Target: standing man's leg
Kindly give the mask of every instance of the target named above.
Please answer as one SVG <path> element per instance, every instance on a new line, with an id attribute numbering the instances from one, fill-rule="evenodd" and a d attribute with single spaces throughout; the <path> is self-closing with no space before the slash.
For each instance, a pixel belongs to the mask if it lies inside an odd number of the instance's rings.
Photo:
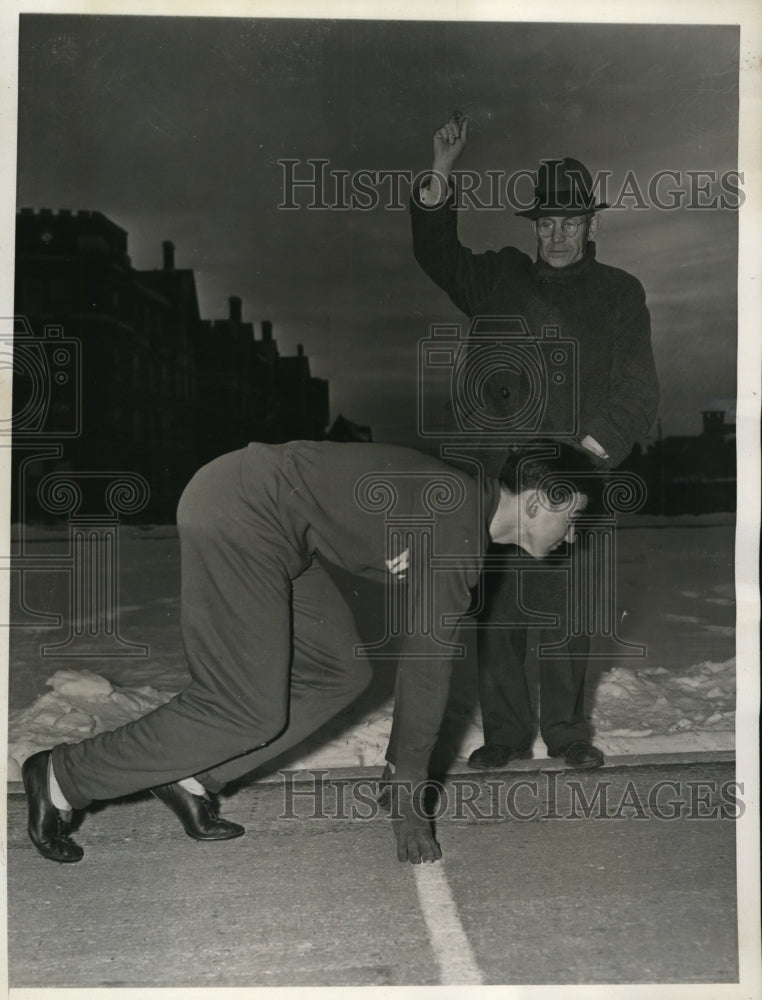
<path id="1" fill-rule="evenodd" d="M 569 591 L 570 574 L 565 569 L 553 570 L 553 557 L 544 561 L 542 569 L 533 568 L 525 573 L 485 573 L 486 598 L 479 638 L 479 687 L 486 744 L 472 753 L 468 765 L 477 769 L 500 767 L 524 753 L 532 742 L 533 714 L 526 672 L 527 628 L 494 628 L 495 623 L 530 617 L 531 613 L 557 616 L 558 625 L 539 629 L 539 644 L 557 644 L 566 639 L 566 655 L 540 657 L 540 731 L 551 756 L 564 756 L 568 766 L 584 768 L 599 767 L 603 762 L 603 754 L 590 743 L 590 728 L 585 713 L 585 683 L 590 644 L 587 635 L 572 636 L 569 624 L 570 602 L 575 598 Z M 585 559 L 587 553 L 576 545 L 560 553 L 561 558 Z"/>
<path id="2" fill-rule="evenodd" d="M 484 607 L 479 619 L 478 642 L 478 683 L 485 744 L 470 755 L 468 763 L 473 769 L 486 769 L 505 766 L 510 760 L 527 756 L 531 745 L 534 726 L 533 711 L 525 666 L 529 630 L 525 623 L 526 616 L 521 609 L 521 573 L 508 570 L 485 572 L 482 577 L 484 588 Z M 504 547 L 492 546 L 490 554 L 505 551 Z"/>
<path id="3" fill-rule="evenodd" d="M 574 591 L 569 580 L 581 578 L 577 572 L 541 572 L 527 588 L 527 596 L 531 605 L 544 613 L 558 615 L 558 627 L 541 629 L 538 646 L 563 644 L 557 656 L 538 654 L 540 673 L 540 731 L 550 756 L 563 756 L 570 767 L 593 768 L 603 764 L 603 755 L 591 742 L 590 726 L 585 714 L 585 685 L 590 648 L 590 637 L 585 633 L 572 635 Z M 560 559 L 584 560 L 588 557 L 585 548 L 576 544 L 560 552 Z M 546 561 L 552 565 L 553 557 Z"/>

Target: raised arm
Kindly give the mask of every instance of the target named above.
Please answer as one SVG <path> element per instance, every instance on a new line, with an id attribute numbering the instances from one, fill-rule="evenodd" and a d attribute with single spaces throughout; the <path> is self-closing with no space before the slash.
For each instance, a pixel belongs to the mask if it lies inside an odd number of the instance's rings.
<path id="1" fill-rule="evenodd" d="M 487 297 L 494 286 L 503 256 L 524 257 L 517 249 L 506 247 L 498 253 L 492 251 L 476 254 L 460 243 L 457 231 L 457 213 L 454 207 L 452 175 L 454 165 L 465 149 L 468 133 L 468 118 L 462 118 L 456 113 L 434 133 L 432 171 L 412 193 L 411 210 L 414 254 L 423 271 L 446 292 L 456 306 L 469 316 L 473 316 L 479 305 Z"/>
<path id="2" fill-rule="evenodd" d="M 450 180 L 453 167 L 467 145 L 468 127 L 469 119 L 455 112 L 446 123 L 436 130 L 433 137 L 433 149 L 432 172 L 427 184 L 422 185 L 420 195 L 422 203 L 432 207 L 445 201 L 450 191 Z"/>

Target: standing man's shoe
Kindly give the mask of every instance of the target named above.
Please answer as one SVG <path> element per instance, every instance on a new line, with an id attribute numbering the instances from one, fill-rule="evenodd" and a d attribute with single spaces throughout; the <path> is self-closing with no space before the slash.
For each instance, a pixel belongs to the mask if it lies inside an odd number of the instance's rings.
<path id="1" fill-rule="evenodd" d="M 152 788 L 151 792 L 177 815 L 187 835 L 197 840 L 205 841 L 228 840 L 242 836 L 245 832 L 245 828 L 238 824 L 221 818 L 217 813 L 212 799 L 206 795 L 196 795 L 188 791 L 177 783 L 170 783 Z"/>
<path id="2" fill-rule="evenodd" d="M 574 741 L 551 756 L 564 756 L 564 761 L 568 767 L 576 769 L 593 769 L 601 767 L 604 762 L 604 755 L 599 749 L 589 742 L 585 741 Z"/>
<path id="3" fill-rule="evenodd" d="M 48 771 L 50 756 L 50 750 L 37 752 L 25 761 L 22 767 L 22 777 L 27 800 L 28 816 L 28 834 L 35 848 L 43 857 L 61 863 L 72 863 L 80 861 L 84 854 L 83 849 L 68 837 L 69 826 L 51 800 L 48 783 Z"/>
<path id="4" fill-rule="evenodd" d="M 492 770 L 505 767 L 511 761 L 517 759 L 530 759 L 531 753 L 527 747 L 518 749 L 508 746 L 488 743 L 474 751 L 469 757 L 467 763 L 470 768 L 478 770 Z"/>

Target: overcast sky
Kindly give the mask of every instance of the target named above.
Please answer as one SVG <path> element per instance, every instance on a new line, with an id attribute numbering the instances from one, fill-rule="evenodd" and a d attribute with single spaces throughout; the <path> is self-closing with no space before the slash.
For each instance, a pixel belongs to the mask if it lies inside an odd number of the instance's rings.
<path id="1" fill-rule="evenodd" d="M 21 19 L 19 97 L 18 206 L 100 210 L 127 231 L 134 266 L 161 267 L 161 240 L 175 242 L 177 266 L 195 269 L 203 317 L 225 317 L 228 295 L 240 295 L 247 320 L 270 319 L 284 354 L 303 342 L 315 374 L 330 379 L 332 414 L 371 424 L 377 440 L 414 443 L 417 345 L 433 322 L 465 319 L 413 261 L 407 210 L 283 211 L 283 159 L 324 158 L 334 170 L 421 170 L 430 165 L 431 132 L 456 108 L 472 116 L 469 146 L 460 165 L 477 171 L 535 169 L 540 158 L 569 155 L 584 161 L 593 172 L 611 170 L 610 196 L 617 194 L 630 170 L 644 191 L 656 170 L 728 172 L 737 168 L 738 34 L 734 27 L 213 19 L 32 15 Z M 648 209 L 604 212 L 597 257 L 634 273 L 646 287 L 661 384 L 664 434 L 699 432 L 701 411 L 735 396 L 737 227 L 734 211 L 714 209 L 664 211 Z M 461 239 L 477 250 L 512 244 L 533 253 L 531 225 L 508 211 L 469 211 L 461 213 Z"/>

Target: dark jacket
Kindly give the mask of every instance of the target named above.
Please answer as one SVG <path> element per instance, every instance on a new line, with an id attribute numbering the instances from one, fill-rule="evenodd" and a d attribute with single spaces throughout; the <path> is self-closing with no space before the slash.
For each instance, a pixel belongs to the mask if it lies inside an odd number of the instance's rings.
<path id="1" fill-rule="evenodd" d="M 497 481 L 482 481 L 436 459 L 406 448 L 389 445 L 300 441 L 280 445 L 250 444 L 245 451 L 242 466 L 242 485 L 272 519 L 273 533 L 284 540 L 283 563 L 292 580 L 306 569 L 315 555 L 350 572 L 388 585 L 386 627 L 392 640 L 388 651 L 383 639 L 372 655 L 400 659 L 396 691 L 393 756 L 401 774 L 422 781 L 445 711 L 453 660 L 463 658 L 456 637 L 460 619 L 468 613 L 489 538 L 488 528 L 500 500 Z M 410 565 L 403 579 L 395 579 L 387 562 L 408 548 Z"/>
<path id="2" fill-rule="evenodd" d="M 610 456 L 606 464 L 613 468 L 626 458 L 636 440 L 649 432 L 656 414 L 658 388 L 650 337 L 650 319 L 641 282 L 626 272 L 595 260 L 595 243 L 589 242 L 584 259 L 558 270 L 511 247 L 476 254 L 458 242 L 457 217 L 452 198 L 436 208 L 422 208 L 415 195 L 411 201 L 414 253 L 420 265 L 433 281 L 447 292 L 454 304 L 470 317 L 521 317 L 530 337 L 545 343 L 538 345 L 546 374 L 542 412 L 535 431 L 541 435 L 569 434 L 578 440 L 590 434 Z M 485 381 L 486 410 L 495 414 L 516 406 L 522 392 L 537 392 L 536 383 L 517 386 L 496 367 L 495 379 Z M 553 369 L 550 338 L 557 336 L 571 348 L 557 370 Z"/>

